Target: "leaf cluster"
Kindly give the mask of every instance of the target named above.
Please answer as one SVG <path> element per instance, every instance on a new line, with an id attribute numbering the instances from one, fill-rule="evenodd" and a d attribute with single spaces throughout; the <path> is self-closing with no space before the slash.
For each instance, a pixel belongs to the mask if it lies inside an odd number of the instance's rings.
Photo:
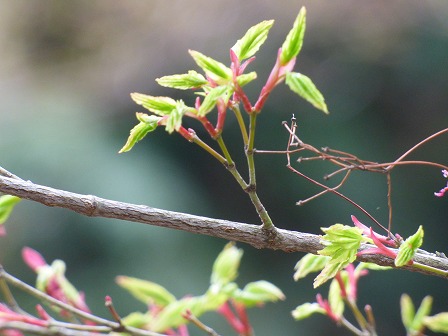
<path id="1" fill-rule="evenodd" d="M 264 280 L 252 282 L 240 289 L 235 282 L 243 253 L 243 251 L 229 242 L 218 256 L 214 262 L 210 278 L 210 285 L 203 295 L 195 296 L 188 296 L 178 299 L 163 286 L 150 281 L 124 276 L 117 277 L 117 283 L 138 300 L 151 308 L 146 312 L 135 312 L 122 319 L 125 325 L 159 332 L 163 332 L 169 329 L 176 328 L 188 322 L 183 315 L 188 311 L 197 317 L 209 311 L 216 311 L 229 300 L 241 304 L 246 308 L 263 305 L 268 302 L 274 302 L 285 298 L 281 290 L 274 285 Z"/>

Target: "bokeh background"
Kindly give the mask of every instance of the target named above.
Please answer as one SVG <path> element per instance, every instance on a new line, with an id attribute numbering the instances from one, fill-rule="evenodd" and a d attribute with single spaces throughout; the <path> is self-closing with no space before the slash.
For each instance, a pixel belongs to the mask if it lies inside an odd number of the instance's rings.
<path id="1" fill-rule="evenodd" d="M 1 0 L 0 5 L 0 165 L 27 180 L 65 190 L 193 214 L 254 223 L 259 221 L 249 201 L 222 166 L 182 138 L 157 130 L 127 154 L 117 154 L 135 123 L 134 112 L 141 110 L 129 98 L 130 91 L 173 96 L 192 104 L 195 96 L 156 86 L 155 77 L 198 69 L 186 51 L 193 48 L 228 64 L 228 50 L 249 27 L 267 18 L 277 21 L 251 69 L 257 71 L 260 80 L 247 90 L 254 100 L 273 64 L 275 56 L 302 5 L 308 6 L 307 28 L 304 46 L 295 69 L 311 77 L 325 96 L 331 114 L 325 117 L 282 85 L 275 90 L 258 121 L 257 149 L 284 149 L 288 136 L 280 123 L 296 114 L 302 139 L 316 146 L 328 146 L 356 154 L 365 159 L 383 162 L 393 160 L 417 142 L 448 125 L 448 4 L 443 0 L 413 1 L 262 1 L 258 0 L 118 1 Z M 47 260 L 62 259 L 68 264 L 67 275 L 76 286 L 85 291 L 89 305 L 99 316 L 109 316 L 103 306 L 104 295 L 111 295 L 121 315 L 146 308 L 113 283 L 116 275 L 136 276 L 161 283 L 178 297 L 188 294 L 201 294 L 207 287 L 212 263 L 226 241 L 128 222 L 84 217 L 67 211 L 23 201 L 7 224 L 8 236 L 0 239 L 0 261 L 9 272 L 32 284 L 35 278 L 22 261 L 19 253 L 24 245 L 39 250 Z M 245 252 L 238 284 L 266 278 L 284 290 L 288 300 L 249 311 L 257 335 L 348 335 L 319 315 L 303 322 L 294 322 L 289 313 L 299 304 L 315 299 L 311 277 L 296 284 L 292 279 L 293 267 L 301 255 L 259 250 L 240 244 Z M 256 156 L 260 196 L 278 227 L 315 233 L 337 222 L 349 224 L 352 213 L 370 225 L 369 221 L 351 205 L 329 194 L 299 208 L 294 203 L 320 190 L 286 170 L 284 155 Z M 415 232 L 419 225 L 425 226 L 425 250 L 446 252 L 448 201 L 433 196 L 446 182 L 437 168 L 408 166 L 393 171 L 394 231 L 406 236 Z M 399 315 L 399 296 L 408 292 L 417 304 L 427 294 L 435 296 L 433 312 L 448 311 L 446 281 L 397 270 L 385 273 L 374 273 L 360 282 L 360 305 L 371 304 L 376 313 L 379 335 L 404 334 Z M 370 211 L 380 222 L 387 223 L 386 176 L 355 173 L 342 191 Z M 410 158 L 448 163 L 447 139 L 444 135 L 415 152 Z M 242 147 L 235 122 L 229 114 L 224 135 L 230 149 L 238 154 Z M 299 167 L 320 181 L 332 167 L 315 163 Z M 209 313 L 202 319 L 222 334 L 232 334 L 221 318 Z M 17 293 L 23 306 L 30 309 L 34 301 Z M 192 336 L 202 334 L 190 328 Z M 318 290 L 326 295 L 327 287 Z"/>

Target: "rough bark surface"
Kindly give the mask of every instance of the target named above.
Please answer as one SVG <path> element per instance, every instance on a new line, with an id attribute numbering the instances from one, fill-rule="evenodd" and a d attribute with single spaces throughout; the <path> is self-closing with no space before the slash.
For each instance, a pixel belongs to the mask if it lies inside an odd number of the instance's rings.
<path id="1" fill-rule="evenodd" d="M 218 219 L 215 219 L 159 209 L 143 205 L 138 205 L 110 200 L 91 195 L 84 195 L 56 189 L 15 178 L 0 176 L 0 192 L 16 196 L 43 204 L 47 206 L 65 208 L 87 216 L 119 219 L 134 222 L 146 224 L 211 236 L 233 241 L 246 243 L 258 249 L 268 249 L 281 250 L 287 252 L 303 252 L 316 254 L 318 250 L 323 248 L 319 235 L 280 229 L 276 229 L 275 234 L 264 232 L 261 226 Z M 421 250 L 414 257 L 415 262 L 432 267 L 448 271 L 448 258 L 440 257 L 438 255 Z M 394 266 L 392 259 L 379 255 L 362 255 L 358 260 L 385 266 Z M 434 273 L 423 270 L 411 265 L 400 268 L 421 273 L 435 275 Z M 359 250 L 371 248 L 369 244 L 363 244 Z"/>

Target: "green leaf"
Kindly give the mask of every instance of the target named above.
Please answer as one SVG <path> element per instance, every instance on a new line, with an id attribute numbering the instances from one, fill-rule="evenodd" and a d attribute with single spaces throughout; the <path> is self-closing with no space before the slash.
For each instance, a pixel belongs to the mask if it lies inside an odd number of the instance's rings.
<path id="1" fill-rule="evenodd" d="M 390 270 L 393 269 L 392 267 L 388 266 L 382 266 L 372 263 L 360 262 L 356 268 L 355 271 L 357 273 L 361 272 L 364 269 L 366 269 L 378 271 Z"/>
<path id="2" fill-rule="evenodd" d="M 152 282 L 136 278 L 124 276 L 118 276 L 116 279 L 117 284 L 128 291 L 132 295 L 137 299 L 147 305 L 152 303 L 162 307 L 167 305 L 176 300 L 173 294 L 172 294 L 162 286 Z"/>
<path id="3" fill-rule="evenodd" d="M 417 249 L 422 245 L 423 241 L 424 232 L 422 226 L 420 226 L 417 232 L 413 235 L 409 237 L 400 245 L 398 253 L 396 258 L 394 262 L 397 267 L 400 267 L 407 264 L 408 262 L 412 260 L 414 256 Z"/>
<path id="4" fill-rule="evenodd" d="M 282 46 L 282 51 L 280 57 L 281 65 L 285 65 L 298 55 L 301 49 L 303 44 L 303 40 L 306 27 L 306 8 L 302 7 L 294 23 L 293 27 L 288 34 Z"/>
<path id="5" fill-rule="evenodd" d="M 191 55 L 199 67 L 205 72 L 208 77 L 214 81 L 219 84 L 226 84 L 232 81 L 232 73 L 231 69 L 227 67 L 223 64 L 217 61 L 210 57 L 206 56 L 199 52 L 193 50 L 189 50 L 190 55 Z"/>
<path id="6" fill-rule="evenodd" d="M 119 153 L 130 151 L 137 142 L 141 140 L 150 132 L 154 131 L 157 127 L 159 122 L 162 118 L 157 116 L 151 115 L 152 116 L 142 113 L 136 113 L 137 118 L 140 122 L 130 131 L 130 135 L 125 145 L 120 149 Z"/>
<path id="7" fill-rule="evenodd" d="M 237 41 L 235 45 L 231 48 L 235 53 L 240 61 L 248 58 L 252 56 L 259 50 L 260 46 L 264 43 L 273 24 L 275 20 L 270 20 L 268 21 L 264 21 L 258 24 L 251 27 L 241 39 Z"/>
<path id="8" fill-rule="evenodd" d="M 300 305 L 293 310 L 292 313 L 293 318 L 297 321 L 305 319 L 316 313 L 324 314 L 325 316 L 325 310 L 321 307 L 320 307 L 318 303 L 305 303 L 301 305 Z"/>
<path id="9" fill-rule="evenodd" d="M 327 114 L 329 113 L 323 96 L 317 88 L 310 78 L 300 73 L 291 72 L 286 74 L 286 83 L 290 88 L 294 92 L 320 110 Z"/>
<path id="10" fill-rule="evenodd" d="M 431 296 L 427 296 L 423 298 L 422 303 L 421 303 L 419 308 L 415 314 L 411 327 L 412 331 L 422 331 L 424 328 L 424 318 L 428 316 L 430 314 L 432 306 L 433 299 Z"/>
<path id="11" fill-rule="evenodd" d="M 190 110 L 190 108 L 186 106 L 182 100 L 178 100 L 180 101 L 176 101 L 176 105 L 174 109 L 169 113 L 169 116 L 166 121 L 166 130 L 168 133 L 172 133 L 174 131 L 178 131 L 181 126 L 182 122 L 182 119 L 185 113 Z"/>
<path id="12" fill-rule="evenodd" d="M 267 302 L 275 302 L 279 300 L 284 300 L 285 296 L 283 292 L 277 287 L 268 281 L 260 280 L 261 281 L 252 282 L 246 285 L 243 290 L 235 292 L 235 295 L 232 297 L 237 301 L 243 303 L 246 307 L 250 307 L 266 303 Z"/>
<path id="13" fill-rule="evenodd" d="M 203 86 L 208 84 L 208 81 L 200 74 L 195 71 L 191 70 L 186 74 L 179 74 L 161 77 L 156 79 L 157 83 L 162 86 L 167 87 L 183 90 L 199 88 Z"/>
<path id="14" fill-rule="evenodd" d="M 415 315 L 415 308 L 413 303 L 409 295 L 405 294 L 402 294 L 400 301 L 401 316 L 403 324 L 408 332 L 409 331 L 411 330 L 412 323 L 414 319 Z"/>
<path id="15" fill-rule="evenodd" d="M 21 198 L 15 196 L 9 195 L 4 195 L 0 197 L 0 236 L 5 233 L 4 228 L 2 231 L 2 226 L 7 220 L 10 216 L 14 208 L 21 200 Z"/>
<path id="16" fill-rule="evenodd" d="M 344 303 L 343 299 L 341 295 L 341 289 L 339 284 L 337 280 L 333 279 L 330 285 L 328 297 L 328 301 L 331 308 L 331 310 L 336 316 L 341 317 L 343 314 L 345 306 Z M 341 272 L 345 275 L 342 276 L 344 282 L 346 286 L 348 282 L 348 277 L 346 272 Z"/>
<path id="17" fill-rule="evenodd" d="M 188 297 L 180 300 L 174 301 L 167 305 L 156 317 L 152 323 L 152 331 L 159 332 L 163 332 L 167 330 L 167 329 L 176 328 L 179 326 L 188 323 L 182 315 L 188 310 L 197 317 L 203 313 L 202 306 L 201 297 Z"/>
<path id="18" fill-rule="evenodd" d="M 315 272 L 320 271 L 323 269 L 330 259 L 330 258 L 326 256 L 316 255 L 309 253 L 297 262 L 295 267 L 294 280 L 297 281 L 302 278 L 303 278 L 309 274 Z"/>
<path id="19" fill-rule="evenodd" d="M 448 312 L 443 312 L 432 316 L 428 316 L 423 319 L 423 321 L 424 325 L 432 331 L 435 332 L 441 333 L 448 334 Z"/>
<path id="20" fill-rule="evenodd" d="M 249 72 L 251 73 L 243 74 L 237 77 L 237 81 L 239 86 L 242 87 L 246 85 L 252 81 L 257 78 L 257 76 L 256 72 Z"/>
<path id="21" fill-rule="evenodd" d="M 217 309 L 223 305 L 230 297 L 233 297 L 234 293 L 240 291 L 236 283 L 231 282 L 222 286 L 218 284 L 212 284 L 207 291 L 202 297 L 202 305 L 203 311 L 212 311 Z"/>
<path id="22" fill-rule="evenodd" d="M 341 270 L 356 259 L 356 255 L 361 243 L 364 239 L 362 236 L 362 230 L 356 227 L 353 227 L 340 224 L 335 224 L 328 228 L 321 228 L 326 233 L 322 238 L 322 243 L 327 246 L 318 252 L 318 254 L 330 257 L 330 261 L 326 264 L 324 268 L 314 281 L 314 289 L 328 280 L 332 278 Z"/>
<path id="23" fill-rule="evenodd" d="M 160 96 L 158 97 L 151 96 L 139 93 L 131 93 L 131 98 L 138 104 L 142 106 L 152 112 L 160 116 L 168 115 L 172 110 L 176 108 L 176 101 L 172 98 Z"/>
<path id="24" fill-rule="evenodd" d="M 134 312 L 121 319 L 121 321 L 123 325 L 142 329 L 146 329 L 149 325 L 153 318 L 150 314 L 146 313 L 136 312 Z"/>
<path id="25" fill-rule="evenodd" d="M 236 279 L 238 274 L 238 270 L 243 253 L 243 250 L 235 247 L 233 243 L 227 243 L 222 252 L 219 254 L 214 263 L 211 276 L 211 284 L 217 284 L 222 286 Z"/>
<path id="26" fill-rule="evenodd" d="M 198 111 L 198 116 L 204 116 L 214 109 L 217 103 L 218 99 L 222 98 L 227 104 L 227 102 L 231 93 L 229 87 L 227 86 L 219 86 L 210 90 L 203 100 L 201 105 Z"/>

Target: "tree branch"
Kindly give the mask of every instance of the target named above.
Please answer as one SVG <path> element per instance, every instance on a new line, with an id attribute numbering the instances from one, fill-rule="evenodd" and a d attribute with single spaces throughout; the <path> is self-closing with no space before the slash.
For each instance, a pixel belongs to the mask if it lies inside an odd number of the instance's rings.
<path id="1" fill-rule="evenodd" d="M 263 230 L 262 226 L 204 217 L 153 208 L 143 205 L 138 205 L 110 200 L 91 195 L 85 195 L 73 193 L 36 184 L 16 178 L 0 176 L 0 192 L 16 196 L 43 204 L 47 206 L 65 208 L 87 216 L 119 219 L 168 228 L 221 238 L 228 240 L 246 243 L 258 249 L 266 249 L 281 250 L 287 252 L 303 252 L 316 254 L 320 250 L 324 248 L 318 235 L 287 230 L 278 229 L 274 232 Z M 435 254 L 420 250 L 413 259 L 416 263 L 448 272 L 448 258 L 439 257 Z M 358 261 L 370 262 L 385 266 L 395 266 L 392 259 L 379 255 L 366 255 L 359 256 Z M 408 265 L 400 268 L 420 273 L 439 276 L 448 279 L 448 275 L 435 274 L 429 270 L 423 269 L 414 265 Z M 373 247 L 368 244 L 363 244 L 360 250 Z"/>

